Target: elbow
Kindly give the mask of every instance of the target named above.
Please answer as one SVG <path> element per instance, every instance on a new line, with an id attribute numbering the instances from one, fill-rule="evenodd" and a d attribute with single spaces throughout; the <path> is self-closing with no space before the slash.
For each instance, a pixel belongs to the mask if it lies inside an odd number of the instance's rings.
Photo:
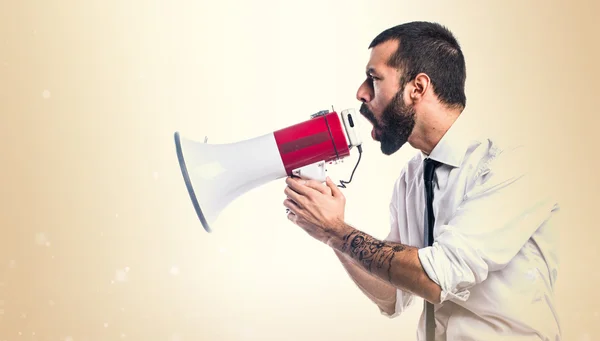
<path id="1" fill-rule="evenodd" d="M 379 309 L 381 314 L 389 318 L 392 318 L 397 316 L 396 309 L 396 301 L 395 296 L 393 299 L 378 303 L 377 305 Z"/>
<path id="2" fill-rule="evenodd" d="M 441 287 L 433 282 L 431 281 L 432 285 L 431 286 L 432 288 L 426 292 L 423 296 L 423 300 L 424 299 L 430 303 L 434 304 L 438 304 L 442 303 L 441 296 Z"/>
<path id="3" fill-rule="evenodd" d="M 395 305 L 380 305 L 379 307 L 381 312 L 385 314 L 386 315 L 391 316 L 395 314 Z"/>
<path id="4" fill-rule="evenodd" d="M 379 309 L 381 314 L 386 317 L 390 319 L 397 317 L 400 313 L 401 312 L 396 312 L 395 306 L 394 308 L 393 306 L 391 307 L 387 306 L 379 305 Z"/>

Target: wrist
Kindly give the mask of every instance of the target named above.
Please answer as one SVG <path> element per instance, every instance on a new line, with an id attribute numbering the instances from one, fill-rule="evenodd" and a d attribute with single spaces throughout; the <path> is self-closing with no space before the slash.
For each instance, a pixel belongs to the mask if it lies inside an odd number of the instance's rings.
<path id="1" fill-rule="evenodd" d="M 330 230 L 330 234 L 326 244 L 331 247 L 337 252 L 342 252 L 342 248 L 344 243 L 344 237 L 351 233 L 355 229 L 342 221 Z"/>

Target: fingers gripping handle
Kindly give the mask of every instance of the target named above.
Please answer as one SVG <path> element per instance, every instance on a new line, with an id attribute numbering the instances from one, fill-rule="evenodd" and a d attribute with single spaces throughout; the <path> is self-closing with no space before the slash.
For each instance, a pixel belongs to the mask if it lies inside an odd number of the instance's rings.
<path id="1" fill-rule="evenodd" d="M 293 176 L 299 177 L 305 180 L 315 180 L 319 181 L 323 183 L 326 182 L 327 172 L 326 167 L 326 163 L 323 159 L 323 161 L 316 162 L 293 170 L 292 173 Z M 286 208 L 286 214 L 290 214 L 290 210 Z"/>

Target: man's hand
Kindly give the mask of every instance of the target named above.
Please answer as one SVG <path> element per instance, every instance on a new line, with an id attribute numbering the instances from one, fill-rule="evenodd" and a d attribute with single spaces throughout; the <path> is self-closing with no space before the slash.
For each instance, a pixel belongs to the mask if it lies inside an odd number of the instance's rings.
<path id="1" fill-rule="evenodd" d="M 338 255 L 343 254 L 352 259 L 357 267 L 373 275 L 392 286 L 417 295 L 433 303 L 439 303 L 441 289 L 439 285 L 432 281 L 424 271 L 419 259 L 417 247 L 377 239 L 345 223 L 344 219 L 345 197 L 333 182 L 328 177 L 325 185 L 317 181 L 309 181 L 288 177 L 286 181 L 287 185 L 285 192 L 288 198 L 283 203 L 290 211 L 288 218 L 303 229 L 310 235 L 336 250 Z M 388 287 L 378 294 L 379 299 L 384 301 L 386 310 L 392 311 L 390 307 L 393 290 Z"/>
<path id="2" fill-rule="evenodd" d="M 285 180 L 287 185 L 284 192 L 288 196 L 284 202 L 284 206 L 289 209 L 288 218 L 297 225 L 304 229 L 308 234 L 326 244 L 328 244 L 330 238 L 336 234 L 340 234 L 342 229 L 345 227 L 344 221 L 345 197 L 329 177 L 326 180 L 326 184 L 313 180 L 306 180 L 289 177 Z"/>

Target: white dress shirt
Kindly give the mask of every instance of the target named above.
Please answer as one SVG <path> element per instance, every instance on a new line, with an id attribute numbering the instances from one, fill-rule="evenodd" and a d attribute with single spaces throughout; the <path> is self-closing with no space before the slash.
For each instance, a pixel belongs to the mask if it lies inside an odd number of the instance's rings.
<path id="1" fill-rule="evenodd" d="M 551 218 L 559 207 L 549 194 L 551 187 L 543 183 L 544 174 L 536 173 L 532 162 L 536 154 L 519 145 L 508 145 L 502 140 L 487 136 L 477 137 L 475 128 L 462 113 L 428 157 L 443 163 L 436 169 L 433 208 L 435 216 L 434 244 L 424 248 L 424 216 L 426 207 L 423 180 L 423 160 L 428 156 L 419 151 L 405 166 L 395 184 L 390 206 L 391 230 L 386 240 L 422 248 L 417 252 L 422 265 L 429 277 L 441 287 L 441 304 L 435 304 L 436 340 L 484 341 L 501 340 L 509 341 L 542 340 L 556 341 L 561 339 L 559 320 L 556 312 L 553 291 L 557 275 L 557 232 Z M 389 317 L 399 316 L 413 301 L 413 295 L 398 289 L 395 313 Z M 424 316 L 422 312 L 417 331 L 417 340 L 425 340 Z"/>

